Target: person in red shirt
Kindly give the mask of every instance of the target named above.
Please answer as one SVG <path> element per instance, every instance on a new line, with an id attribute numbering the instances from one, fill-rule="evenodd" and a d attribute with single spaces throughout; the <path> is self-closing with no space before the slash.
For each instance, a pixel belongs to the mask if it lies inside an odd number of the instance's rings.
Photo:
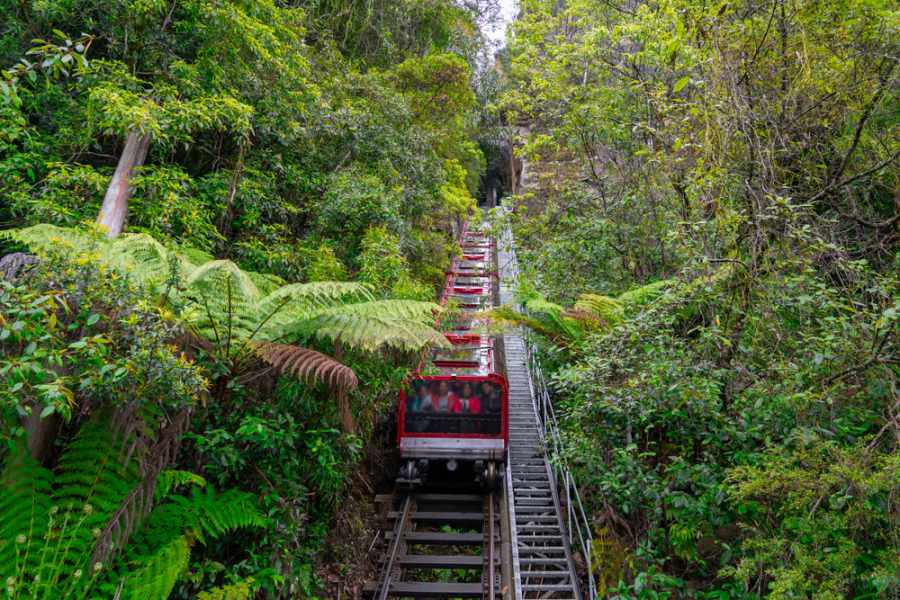
<path id="1" fill-rule="evenodd" d="M 458 403 L 458 397 L 450 391 L 449 383 L 446 381 L 440 381 L 432 391 L 431 399 L 433 411 L 441 413 L 458 412 L 453 409 Z"/>
<path id="2" fill-rule="evenodd" d="M 475 394 L 472 384 L 468 382 L 463 382 L 460 394 L 451 410 L 455 413 L 474 414 L 480 414 L 481 410 L 480 400 Z"/>

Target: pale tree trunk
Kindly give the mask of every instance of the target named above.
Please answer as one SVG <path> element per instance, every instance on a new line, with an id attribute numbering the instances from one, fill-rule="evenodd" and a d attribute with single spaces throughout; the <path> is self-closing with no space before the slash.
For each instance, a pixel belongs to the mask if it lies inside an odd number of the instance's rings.
<path id="1" fill-rule="evenodd" d="M 142 165 L 146 158 L 151 139 L 150 134 L 144 134 L 137 131 L 130 131 L 116 169 L 108 188 L 96 222 L 108 230 L 107 236 L 111 238 L 120 234 L 124 226 L 128 208 L 128 202 L 132 192 L 130 180 L 133 169 Z M 58 415 L 54 414 L 40 418 L 40 406 L 35 404 L 31 415 L 23 419 L 23 425 L 26 431 L 28 451 L 38 462 L 46 463 L 53 450 L 53 443 L 60 429 L 61 421 Z"/>
<path id="2" fill-rule="evenodd" d="M 132 193 L 131 178 L 133 169 L 143 164 L 149 149 L 151 138 L 150 134 L 132 130 L 128 134 L 125 146 L 119 159 L 117 167 L 105 195 L 101 209 L 96 221 L 108 230 L 107 236 L 111 238 L 118 236 L 123 229 L 127 215 L 129 199 Z"/>

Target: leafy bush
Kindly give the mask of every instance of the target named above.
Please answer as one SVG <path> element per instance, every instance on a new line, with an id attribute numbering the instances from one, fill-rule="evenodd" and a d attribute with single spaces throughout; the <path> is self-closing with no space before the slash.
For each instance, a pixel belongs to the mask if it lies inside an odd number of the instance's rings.
<path id="1" fill-rule="evenodd" d="M 733 578 L 746 591 L 766 589 L 777 598 L 817 591 L 829 597 L 882 593 L 898 584 L 889 566 L 897 546 L 886 502 L 897 465 L 879 413 L 889 398 L 881 382 L 891 377 L 885 367 L 874 363 L 860 370 L 873 339 L 879 340 L 895 317 L 889 307 L 882 313 L 879 305 L 849 310 L 837 293 L 809 273 L 782 280 L 775 278 L 759 289 L 757 303 L 773 309 L 747 317 L 734 359 L 738 368 L 721 366 L 723 338 L 716 322 L 697 326 L 695 318 L 715 307 L 728 278 L 713 286 L 691 283 L 671 286 L 657 301 L 616 328 L 588 343 L 582 360 L 560 370 L 554 380 L 563 405 L 568 458 L 587 490 L 587 497 L 609 531 L 635 546 L 641 541 L 644 556 L 633 558 L 632 577 L 654 565 L 669 572 L 676 566 L 690 576 Z M 883 289 L 871 278 L 872 291 Z"/>
<path id="2" fill-rule="evenodd" d="M 206 384 L 203 374 L 188 358 L 172 349 L 172 341 L 184 333 L 177 325 L 163 316 L 129 281 L 87 259 L 71 262 L 51 252 L 37 266 L 33 266 L 16 281 L 0 280 L 0 365 L 3 437 L 9 443 L 25 433 L 17 422 L 32 415 L 45 419 L 56 414 L 66 422 L 94 410 L 133 407 L 141 411 L 179 410 L 190 405 Z"/>
<path id="3" fill-rule="evenodd" d="M 344 169 L 332 177 L 317 211 L 316 223 L 318 232 L 327 238 L 348 240 L 349 244 L 342 244 L 340 255 L 344 261 L 355 257 L 359 250 L 359 245 L 366 230 L 373 225 L 397 229 L 401 198 L 395 190 L 391 190 L 375 175 L 367 173 L 358 168 Z"/>

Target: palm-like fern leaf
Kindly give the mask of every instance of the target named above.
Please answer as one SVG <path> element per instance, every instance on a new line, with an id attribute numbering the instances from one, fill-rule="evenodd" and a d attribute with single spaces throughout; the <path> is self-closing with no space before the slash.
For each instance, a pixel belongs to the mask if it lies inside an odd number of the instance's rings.
<path id="1" fill-rule="evenodd" d="M 185 295 L 192 301 L 195 310 L 186 314 L 192 317 L 192 324 L 203 337 L 215 340 L 229 348 L 235 339 L 248 339 L 256 329 L 258 324 L 256 313 L 263 296 L 251 278 L 231 261 L 223 260 L 216 260 L 197 267 L 187 279 Z"/>
<path id="2" fill-rule="evenodd" d="M 52 473 L 42 467 L 31 456 L 23 442 L 8 455 L 0 481 L 0 577 L 4 581 L 25 569 L 25 564 L 36 559 L 47 530 L 47 516 L 51 503 L 51 487 Z"/>
<path id="3" fill-rule="evenodd" d="M 3 235 L 25 244 L 34 252 L 40 254 L 46 254 L 61 247 L 68 248 L 76 252 L 83 252 L 96 245 L 98 238 L 91 235 L 86 231 L 80 229 L 60 227 L 48 224 L 39 224 L 30 227 L 5 231 Z"/>
<path id="4" fill-rule="evenodd" d="M 76 568 L 86 566 L 96 543 L 94 532 L 105 528 L 108 518 L 118 509 L 122 502 L 142 480 L 136 459 L 123 463 L 123 444 L 121 440 L 117 440 L 106 419 L 97 417 L 84 424 L 76 436 L 68 445 L 57 463 L 53 501 L 60 509 L 60 521 L 67 523 L 67 535 L 70 539 L 61 558 Z"/>
<path id="5" fill-rule="evenodd" d="M 298 378 L 313 382 L 321 381 L 333 388 L 352 389 L 358 386 L 358 380 L 353 370 L 332 358 L 319 352 L 298 346 L 268 342 L 261 342 L 254 346 L 257 355 L 281 373 L 286 373 Z"/>
<path id="6" fill-rule="evenodd" d="M 610 327 L 621 323 L 624 318 L 624 307 L 615 299 L 597 294 L 585 293 L 580 295 L 572 310 L 567 311 L 567 315 L 594 325 L 594 327 Z"/>
<path id="7" fill-rule="evenodd" d="M 487 313 L 492 323 L 500 325 L 517 326 L 519 325 L 527 327 L 540 334 L 552 339 L 559 341 L 560 335 L 558 328 L 546 323 L 535 317 L 525 313 L 520 312 L 509 306 L 500 306 Z"/>
<path id="8" fill-rule="evenodd" d="M 151 555 L 142 557 L 134 562 L 137 568 L 127 574 L 121 584 L 121 593 L 119 597 L 125 600 L 164 600 L 169 597 L 179 576 L 187 569 L 190 555 L 190 539 L 185 535 L 179 535 L 164 545 Z"/>
<path id="9" fill-rule="evenodd" d="M 256 338 L 271 340 L 277 340 L 295 323 L 309 318 L 317 312 L 334 306 L 363 301 L 372 300 L 372 295 L 367 285 L 351 282 L 315 282 L 302 284 L 292 284 L 283 286 L 269 294 L 259 303 L 256 313 L 259 331 L 254 333 Z"/>
<path id="10" fill-rule="evenodd" d="M 312 329 L 317 337 L 340 342 L 352 347 L 367 351 L 373 351 L 386 347 L 404 350 L 417 350 L 427 346 L 449 347 L 449 343 L 443 335 L 428 324 L 391 316 L 372 314 L 334 311 L 319 316 L 305 324 Z"/>
<path id="11" fill-rule="evenodd" d="M 672 280 L 660 280 L 635 288 L 629 290 L 619 295 L 617 299 L 619 303 L 625 307 L 630 313 L 640 309 L 659 297 L 669 288 L 673 286 L 675 282 Z"/>

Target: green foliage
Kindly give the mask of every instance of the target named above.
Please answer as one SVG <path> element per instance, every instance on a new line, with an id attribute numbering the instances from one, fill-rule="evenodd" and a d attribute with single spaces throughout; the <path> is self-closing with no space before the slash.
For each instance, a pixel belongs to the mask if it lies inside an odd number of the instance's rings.
<path id="1" fill-rule="evenodd" d="M 752 532 L 746 544 L 746 556 L 726 572 L 748 587 L 761 571 L 772 574 L 769 590 L 773 598 L 791 597 L 799 593 L 825 598 L 845 598 L 863 591 L 875 595 L 884 595 L 896 590 L 900 584 L 895 568 L 895 518 L 888 504 L 900 477 L 900 463 L 897 456 L 874 451 L 862 444 L 843 447 L 834 441 L 811 436 L 793 445 L 789 454 L 774 450 L 764 453 L 756 464 L 737 467 L 730 472 L 734 502 L 743 509 Z"/>
<path id="2" fill-rule="evenodd" d="M 1 479 L 5 498 L 0 510 L 4 526 L 0 550 L 5 559 L 0 568 L 10 597 L 58 598 L 115 597 L 166 599 L 187 565 L 193 539 L 217 538 L 240 527 L 257 527 L 265 524 L 250 496 L 235 491 L 216 495 L 211 490 L 188 497 L 173 496 L 153 510 L 141 526 L 130 544 L 118 550 L 110 563 L 98 558 L 96 546 L 102 538 L 101 533 L 134 487 L 140 485 L 141 475 L 138 463 L 143 456 L 126 451 L 129 441 L 113 430 L 108 415 L 97 415 L 82 426 L 66 446 L 52 474 L 35 463 L 22 443 L 7 458 Z M 35 473 L 25 476 L 23 468 Z"/>
<path id="3" fill-rule="evenodd" d="M 222 586 L 208 591 L 202 592 L 197 596 L 198 600 L 248 600 L 252 599 L 258 586 L 253 578 L 248 578 L 235 583 Z"/>
<path id="4" fill-rule="evenodd" d="M 180 536 L 163 546 L 150 556 L 141 558 L 138 568 L 125 577 L 122 589 L 122 597 L 136 599 L 143 598 L 164 600 L 169 597 L 175 585 L 178 578 L 188 567 L 190 554 L 190 545 L 187 536 Z"/>
<path id="5" fill-rule="evenodd" d="M 786 3 L 670 1 L 626 4 L 586 0 L 524 0 L 502 66 L 505 87 L 500 103 L 505 120 L 525 124 L 517 153 L 524 162 L 525 186 L 510 202 L 519 261 L 541 295 L 552 303 L 527 316 L 555 345 L 566 345 L 566 353 L 543 347 L 546 366 L 552 367 L 568 460 L 579 475 L 601 543 L 599 574 L 610 597 L 857 598 L 896 596 L 897 511 L 884 503 L 895 467 L 897 352 L 893 324 L 898 291 L 895 192 L 897 185 L 896 63 L 881 58 L 896 55 L 897 7 L 888 2 Z M 573 313 L 590 306 L 606 312 L 607 327 L 582 331 L 580 339 L 563 335 L 560 306 L 574 305 Z M 616 299 L 592 303 L 586 292 Z"/>
<path id="6" fill-rule="evenodd" d="M 395 190 L 389 190 L 377 176 L 361 172 L 357 169 L 347 169 L 339 172 L 332 177 L 317 212 L 317 230 L 323 236 L 336 239 L 346 235 L 352 240 L 361 240 L 364 233 L 369 227 L 374 225 L 396 228 L 401 198 Z M 345 262 L 359 254 L 359 246 L 349 245 L 341 245 L 341 257 Z"/>
<path id="7" fill-rule="evenodd" d="M 213 586 L 219 596 L 313 597 L 320 594 L 314 560 L 326 541 L 338 498 L 406 371 L 404 351 L 444 340 L 434 330 L 433 300 L 454 247 L 451 233 L 473 204 L 484 163 L 476 138 L 477 111 L 472 72 L 482 47 L 476 24 L 483 3 L 365 0 L 315 0 L 299 3 L 240 0 L 139 1 L 117 2 L 44 0 L 0 5 L 0 120 L 0 222 L 15 229 L 45 262 L 28 276 L 50 281 L 49 255 L 55 252 L 75 259 L 62 271 L 98 269 L 98 282 L 84 284 L 90 298 L 54 289 L 3 288 L 2 328 L 12 331 L 3 341 L 3 438 L 11 443 L 29 435 L 21 407 L 63 416 L 60 447 L 85 415 L 130 402 L 158 417 L 201 398 L 191 428 L 209 434 L 209 445 L 194 441 L 160 477 L 156 498 L 203 485 L 263 490 L 265 511 L 274 518 L 258 532 L 239 531 L 240 543 L 203 546 L 181 528 L 124 565 L 149 587 L 123 590 L 121 595 L 194 597 Z M 74 228 L 94 221 L 128 131 L 146 131 L 153 136 L 145 163 L 133 172 L 125 235 L 113 241 Z M 343 373 L 353 367 L 363 388 L 335 398 L 331 390 L 277 375 Z M 349 405 L 360 422 L 360 438 L 334 432 L 340 405 Z M 261 352 L 262 341 L 278 348 L 278 357 Z M 81 281 L 67 274 L 60 279 L 77 290 Z M 342 353 L 341 363 L 319 351 Z M 25 333 L 9 328 L 22 320 Z"/>
<path id="8" fill-rule="evenodd" d="M 18 419 L 39 415 L 42 419 L 55 414 L 68 423 L 76 414 L 86 414 L 93 410 L 129 406 L 157 407 L 175 411 L 190 405 L 207 383 L 196 365 L 170 348 L 171 340 L 182 333 L 177 326 L 163 317 L 130 282 L 88 260 L 69 262 L 51 251 L 40 264 L 29 267 L 18 282 L 0 281 L 0 401 L 2 408 L 0 437 L 8 442 L 24 433 Z"/>
<path id="9" fill-rule="evenodd" d="M 277 279 L 242 270 L 230 261 L 217 260 L 195 265 L 183 255 L 168 250 L 148 236 L 140 234 L 127 234 L 110 241 L 79 230 L 69 230 L 43 225 L 7 233 L 42 254 L 64 244 L 69 245 L 73 253 L 90 252 L 91 259 L 103 261 L 112 268 L 128 273 L 131 279 L 163 293 L 167 300 L 196 331 L 222 348 L 226 359 L 240 359 L 244 352 L 251 349 L 253 340 L 308 339 L 316 338 L 334 340 L 367 350 L 375 350 L 383 346 L 405 349 L 416 349 L 432 344 L 444 344 L 443 336 L 432 328 L 433 316 L 438 307 L 434 303 L 409 300 L 375 300 L 366 285 L 350 282 L 320 282 L 279 286 Z"/>
<path id="10" fill-rule="evenodd" d="M 358 276 L 360 281 L 370 284 L 378 292 L 401 299 L 426 300 L 434 297 L 432 289 L 412 275 L 406 256 L 402 253 L 400 239 L 383 227 L 372 227 L 367 230 L 362 242 L 362 246 L 358 260 L 360 267 Z"/>
<path id="11" fill-rule="evenodd" d="M 323 281 L 346 281 L 348 277 L 346 268 L 337 257 L 334 251 L 330 246 L 322 244 L 316 250 L 312 251 L 313 255 L 307 270 L 307 279 L 312 282 Z"/>

